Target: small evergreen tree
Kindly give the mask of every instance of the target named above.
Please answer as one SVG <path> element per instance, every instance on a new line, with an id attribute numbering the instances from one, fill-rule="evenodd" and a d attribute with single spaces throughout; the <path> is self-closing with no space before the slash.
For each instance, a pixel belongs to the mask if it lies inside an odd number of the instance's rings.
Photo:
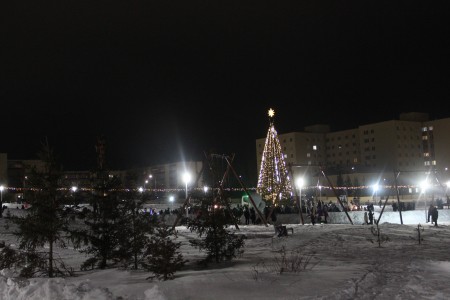
<path id="1" fill-rule="evenodd" d="M 86 269 L 98 267 L 103 269 L 121 259 L 118 250 L 121 233 L 124 229 L 121 219 L 122 210 L 120 208 L 121 201 L 117 191 L 121 181 L 115 177 L 104 176 L 102 171 L 101 176 L 97 177 L 98 184 L 94 191 L 93 200 L 94 204 L 98 209 L 86 213 L 84 222 L 88 229 L 74 230 L 71 231 L 71 237 L 76 247 L 81 249 L 80 252 L 85 253 L 91 257 L 82 264 L 81 269 L 86 270 Z M 87 247 L 82 248 L 83 245 Z"/>
<path id="2" fill-rule="evenodd" d="M 178 250 L 182 243 L 177 243 L 172 240 L 172 236 L 174 236 L 173 229 L 168 227 L 164 224 L 160 224 L 160 226 L 156 228 L 156 233 L 152 236 L 146 252 L 147 260 L 144 264 L 144 267 L 149 271 L 153 272 L 158 279 L 166 280 L 174 278 L 174 273 L 182 268 L 188 260 L 184 260 L 182 255 Z"/>
<path id="3" fill-rule="evenodd" d="M 67 228 L 68 220 L 66 219 L 59 201 L 62 197 L 59 187 L 59 182 L 61 170 L 56 161 L 53 151 L 50 147 L 46 139 L 42 145 L 42 150 L 37 154 L 43 163 L 43 170 L 38 170 L 34 166 L 28 181 L 28 185 L 31 189 L 27 193 L 27 198 L 31 206 L 24 217 L 14 217 L 12 221 L 18 224 L 18 231 L 14 232 L 18 236 L 19 242 L 19 249 L 24 250 L 29 260 L 27 274 L 45 273 L 50 277 L 66 275 L 64 264 L 60 263 L 61 268 L 55 267 L 54 250 L 54 246 L 56 243 L 61 247 L 67 247 L 62 232 Z M 38 252 L 47 244 L 49 249 L 45 252 Z M 43 260 L 47 260 L 46 264 Z"/>
<path id="4" fill-rule="evenodd" d="M 111 176 L 106 168 L 106 144 L 104 138 L 100 137 L 97 141 L 96 149 L 97 153 L 97 170 L 93 172 L 92 181 L 92 185 L 93 189 L 92 198 L 93 211 L 89 211 L 83 218 L 87 229 L 76 229 L 71 231 L 71 238 L 76 248 L 81 248 L 80 252 L 88 254 L 90 257 L 82 264 L 81 269 L 85 269 L 98 267 L 102 269 L 106 268 L 109 264 L 113 264 L 120 260 L 119 241 L 121 237 L 121 232 L 124 230 L 121 218 L 121 205 L 122 203 L 119 191 L 121 187 L 121 180 L 116 176 Z"/>
<path id="5" fill-rule="evenodd" d="M 142 262 L 145 250 L 150 241 L 150 235 L 154 232 L 154 228 L 158 222 L 157 215 L 152 215 L 143 212 L 143 202 L 142 195 L 139 195 L 135 192 L 127 192 L 122 196 L 123 203 L 120 208 L 122 212 L 119 221 L 122 229 L 119 233 L 119 247 L 116 254 L 125 267 L 131 266 L 135 269 L 138 269 Z"/>
<path id="6" fill-rule="evenodd" d="M 213 208 L 214 205 L 209 206 L 205 203 L 203 204 L 197 217 L 188 221 L 188 227 L 192 232 L 195 231 L 203 239 L 190 241 L 191 245 L 201 250 L 205 250 L 207 254 L 206 258 L 202 262 L 206 264 L 214 260 L 217 263 L 224 260 L 231 260 L 244 251 L 242 249 L 245 244 L 243 237 L 238 236 L 227 230 L 229 224 L 234 224 L 234 221 L 229 213 L 224 208 Z M 212 207 L 210 212 L 207 207 Z"/>

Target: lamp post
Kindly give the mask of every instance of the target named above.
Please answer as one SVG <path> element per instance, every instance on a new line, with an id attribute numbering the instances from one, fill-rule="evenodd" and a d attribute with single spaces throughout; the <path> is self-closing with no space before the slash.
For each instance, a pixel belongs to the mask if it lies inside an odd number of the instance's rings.
<path id="1" fill-rule="evenodd" d="M 4 187 L 3 185 L 0 185 L 0 218 L 2 217 L 3 209 L 2 198 Z"/>
<path id="2" fill-rule="evenodd" d="M 188 183 L 190 182 L 191 176 L 188 172 L 185 172 L 183 175 L 183 180 L 185 184 L 185 198 L 187 201 L 188 197 Z M 186 205 L 186 217 L 190 216 L 189 215 L 188 205 L 187 207 Z"/>
<path id="3" fill-rule="evenodd" d="M 426 222 L 428 221 L 428 212 L 426 196 L 426 190 L 428 187 L 428 182 L 425 180 L 420 184 L 421 188 L 421 193 L 423 193 L 424 199 L 425 210 L 425 214 Z"/>
<path id="4" fill-rule="evenodd" d="M 373 185 L 374 199 L 373 199 L 376 204 L 376 202 L 377 192 L 379 188 L 379 187 L 378 183 L 377 183 Z"/>
<path id="5" fill-rule="evenodd" d="M 156 176 L 154 179 L 154 188 L 156 191 Z M 151 173 L 149 176 L 149 179 L 152 179 L 153 177 Z"/>
<path id="6" fill-rule="evenodd" d="M 322 204 L 321 197 L 321 192 L 322 186 L 319 185 L 319 199 Z"/>
<path id="7" fill-rule="evenodd" d="M 70 189 L 72 193 L 71 192 L 71 197 L 72 201 L 71 206 L 73 208 L 79 208 L 79 204 L 81 204 L 77 202 L 79 201 L 76 201 L 76 199 L 75 194 L 78 188 L 77 186 L 72 186 Z"/>
<path id="8" fill-rule="evenodd" d="M 299 213 L 302 220 L 302 201 L 301 197 L 302 187 L 304 184 L 304 180 L 301 176 L 301 178 L 298 178 L 296 181 L 297 188 L 299 189 Z"/>
<path id="9" fill-rule="evenodd" d="M 171 212 L 172 214 L 173 208 L 174 197 L 172 194 L 170 197 L 169 195 L 169 200 L 171 203 L 171 208 L 172 206 Z"/>
<path id="10" fill-rule="evenodd" d="M 209 189 L 208 186 L 204 186 L 203 188 L 204 192 L 204 199 L 206 199 L 207 193 Z M 203 204 L 203 201 L 202 202 Z"/>

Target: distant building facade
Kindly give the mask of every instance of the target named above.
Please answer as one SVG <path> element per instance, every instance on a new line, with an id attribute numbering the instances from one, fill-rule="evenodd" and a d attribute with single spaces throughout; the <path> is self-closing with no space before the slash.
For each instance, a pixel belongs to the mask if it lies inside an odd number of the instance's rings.
<path id="1" fill-rule="evenodd" d="M 135 170 L 138 174 L 139 185 L 148 189 L 154 189 L 161 190 L 185 188 L 185 183 L 183 180 L 183 175 L 187 172 L 191 177 L 188 186 L 196 188 L 204 186 L 204 180 L 202 175 L 197 182 L 197 178 L 202 170 L 203 166 L 203 161 L 179 161 L 181 162 L 176 162 L 151 166 L 142 168 Z"/>
<path id="2" fill-rule="evenodd" d="M 0 153 L 0 185 L 6 185 L 7 183 L 7 174 L 8 176 L 7 167 L 7 153 Z"/>
<path id="3" fill-rule="evenodd" d="M 307 176 L 310 180 L 309 185 L 313 185 L 326 179 L 320 179 L 321 170 L 325 170 L 334 185 L 338 184 L 338 177 L 343 177 L 353 185 L 371 185 L 376 182 L 380 184 L 387 180 L 392 185 L 395 171 L 406 175 L 399 176 L 399 184 L 408 185 L 415 185 L 431 172 L 434 180 L 445 182 L 449 179 L 450 155 L 450 118 L 435 120 L 430 120 L 427 113 L 402 113 L 398 120 L 393 120 L 359 126 L 358 128 L 331 132 L 328 125 L 317 125 L 305 127 L 304 132 L 293 132 L 278 135 L 287 164 L 293 165 L 292 176 Z M 265 138 L 256 139 L 257 172 L 259 173 Z"/>

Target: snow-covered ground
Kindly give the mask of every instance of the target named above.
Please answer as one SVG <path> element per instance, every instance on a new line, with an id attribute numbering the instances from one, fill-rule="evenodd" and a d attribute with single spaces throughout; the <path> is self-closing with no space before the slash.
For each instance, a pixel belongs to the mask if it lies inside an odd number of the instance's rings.
<path id="1" fill-rule="evenodd" d="M 198 266 L 196 262 L 204 255 L 189 245 L 188 240 L 197 237 L 184 226 L 177 226 L 178 236 L 176 240 L 183 243 L 181 250 L 185 259 L 190 260 L 186 267 L 175 274 L 176 279 L 167 281 L 145 280 L 150 274 L 142 271 L 131 271 L 112 269 L 84 272 L 78 271 L 75 277 L 65 278 L 37 278 L 29 279 L 17 278 L 12 270 L 0 270 L 0 300 L 40 299 L 70 300 L 81 299 L 157 299 L 196 299 L 342 299 L 450 299 L 450 222 L 440 218 L 444 214 L 441 209 L 439 226 L 435 227 L 425 221 L 425 211 L 414 211 L 419 222 L 400 225 L 398 212 L 383 216 L 380 222 L 380 232 L 390 239 L 379 247 L 369 225 L 363 225 L 353 217 L 354 226 L 346 220 L 345 213 L 341 213 L 344 224 L 291 224 L 286 226 L 293 228 L 294 234 L 283 238 L 274 237 L 273 227 L 261 225 L 239 225 L 239 231 L 233 225 L 230 229 L 246 236 L 245 253 L 233 261 L 217 265 L 212 263 L 207 269 Z M 75 249 L 58 249 L 58 254 L 69 264 L 78 270 L 85 257 Z M 13 228 L 5 229 L 5 217 L 0 222 L 0 240 L 16 246 L 16 240 L 12 233 Z M 310 259 L 303 269 L 289 266 L 298 259 Z M 281 249 L 286 250 L 284 271 L 280 274 Z M 419 245 L 417 228 L 420 222 L 423 241 Z"/>

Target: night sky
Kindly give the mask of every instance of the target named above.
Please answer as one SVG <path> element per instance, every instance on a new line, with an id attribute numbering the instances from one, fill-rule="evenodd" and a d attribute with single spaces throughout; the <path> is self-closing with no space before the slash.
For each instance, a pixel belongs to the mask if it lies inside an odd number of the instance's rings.
<path id="1" fill-rule="evenodd" d="M 95 146 L 97 136 L 104 135 L 106 140 L 108 163 L 111 169 L 122 169 L 188 159 L 202 159 L 205 152 L 236 155 L 235 166 L 244 177 L 256 177 L 255 139 L 265 137 L 268 127 L 267 110 L 272 107 L 276 110 L 275 125 L 279 133 L 302 131 L 305 126 L 321 123 L 330 124 L 332 130 L 350 129 L 359 125 L 398 118 L 399 113 L 412 111 L 429 112 L 431 119 L 450 117 L 448 101 L 450 94 L 450 1 L 244 1 L 152 1 L 148 0 L 118 1 L 34 1 L 24 0 L 0 5 L 0 65 L 1 129 L 0 152 L 7 152 L 10 159 L 34 159 L 45 136 L 66 170 L 82 170 L 95 168 Z"/>

